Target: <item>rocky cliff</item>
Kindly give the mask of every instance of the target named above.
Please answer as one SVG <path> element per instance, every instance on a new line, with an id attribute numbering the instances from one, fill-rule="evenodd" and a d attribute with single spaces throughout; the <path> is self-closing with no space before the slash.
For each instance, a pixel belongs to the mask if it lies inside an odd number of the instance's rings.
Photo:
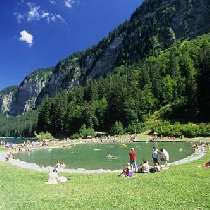
<path id="1" fill-rule="evenodd" d="M 28 111 L 34 108 L 35 104 L 35 102 L 42 89 L 45 87 L 46 83 L 51 75 L 52 73 L 52 69 L 48 68 L 50 69 L 39 69 L 35 71 L 30 75 L 25 78 L 18 88 L 13 94 L 12 100 L 10 104 L 10 108 L 8 110 L 9 114 L 16 116 L 26 111 Z"/>
<path id="2" fill-rule="evenodd" d="M 3 113 L 9 113 L 10 109 L 11 109 L 11 105 L 13 100 L 14 95 L 16 92 L 18 88 L 18 86 L 11 86 L 13 87 L 9 87 L 1 91 L 0 92 L 0 112 Z"/>
<path id="3" fill-rule="evenodd" d="M 113 40 L 109 40 L 107 45 L 101 43 L 97 46 L 90 49 L 85 52 L 75 54 L 66 59 L 61 61 L 57 64 L 53 73 L 46 85 L 41 92 L 37 100 L 36 104 L 39 105 L 42 100 L 47 96 L 54 96 L 58 92 L 67 89 L 72 88 L 78 85 L 82 85 L 86 84 L 86 82 L 96 78 L 100 76 L 104 76 L 109 72 L 113 70 L 116 65 L 116 60 L 120 52 L 120 49 L 124 35 L 122 34 L 118 36 L 116 36 Z M 108 40 L 102 40 L 107 41 Z"/>

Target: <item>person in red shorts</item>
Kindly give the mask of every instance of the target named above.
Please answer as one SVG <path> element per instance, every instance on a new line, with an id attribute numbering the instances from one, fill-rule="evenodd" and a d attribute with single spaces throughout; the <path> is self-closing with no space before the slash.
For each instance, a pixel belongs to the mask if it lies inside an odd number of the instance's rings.
<path id="1" fill-rule="evenodd" d="M 137 170 L 137 162 L 136 164 L 137 157 L 136 153 L 134 149 L 135 148 L 131 148 L 130 153 L 129 151 L 130 163 L 131 167 L 134 172 L 137 172 L 138 168 Z"/>

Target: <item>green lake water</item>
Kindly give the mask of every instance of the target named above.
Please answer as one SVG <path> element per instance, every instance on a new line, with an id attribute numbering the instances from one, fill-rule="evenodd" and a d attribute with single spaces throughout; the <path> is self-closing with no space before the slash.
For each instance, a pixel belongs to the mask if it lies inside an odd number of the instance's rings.
<path id="1" fill-rule="evenodd" d="M 109 169 L 113 170 L 116 169 L 120 169 L 125 166 L 126 163 L 129 162 L 129 152 L 132 147 L 134 147 L 137 153 L 137 163 L 140 164 L 143 159 L 147 159 L 152 165 L 152 148 L 155 144 L 159 148 L 165 148 L 169 152 L 170 158 L 170 162 L 182 159 L 192 154 L 192 146 L 190 143 L 182 142 L 162 142 L 150 143 L 141 142 L 137 143 L 130 143 L 123 146 L 120 144 L 86 144 L 78 145 L 67 148 L 49 149 L 47 148 L 38 150 L 34 150 L 30 152 L 26 152 L 20 153 L 15 155 L 15 158 L 28 162 L 35 163 L 42 166 L 55 166 L 58 159 L 66 164 L 66 168 L 70 168 L 74 169 L 78 168 L 93 169 Z M 180 148 L 182 148 L 182 152 L 179 152 Z"/>

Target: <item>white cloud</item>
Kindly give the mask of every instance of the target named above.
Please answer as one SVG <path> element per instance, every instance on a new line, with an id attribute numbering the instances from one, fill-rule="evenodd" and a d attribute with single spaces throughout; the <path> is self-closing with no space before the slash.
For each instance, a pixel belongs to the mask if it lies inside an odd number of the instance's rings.
<path id="1" fill-rule="evenodd" d="M 15 17 L 16 16 L 18 23 L 21 23 L 24 18 L 24 16 L 22 14 L 14 13 Z"/>
<path id="2" fill-rule="evenodd" d="M 52 4 L 56 4 L 56 0 L 50 0 L 48 1 Z"/>
<path id="3" fill-rule="evenodd" d="M 28 5 L 30 9 L 27 15 L 27 21 L 30 22 L 34 20 L 39 20 L 44 19 L 48 21 L 46 22 L 56 22 L 58 21 L 65 22 L 64 18 L 61 15 L 53 14 L 49 12 L 45 11 L 41 9 L 40 10 L 40 6 L 37 6 L 33 3 L 28 3 Z"/>
<path id="4" fill-rule="evenodd" d="M 72 8 L 74 4 L 79 2 L 79 0 L 63 0 L 65 7 L 70 8 Z M 61 0 L 60 2 L 57 0 L 50 0 L 48 1 L 52 4 L 57 4 L 58 2 L 61 3 Z"/>
<path id="5" fill-rule="evenodd" d="M 65 0 L 64 2 L 66 7 L 71 8 L 72 8 L 72 7 L 75 2 L 74 0 Z"/>
<path id="6" fill-rule="evenodd" d="M 33 35 L 24 30 L 20 32 L 20 36 L 19 40 L 22 41 L 27 42 L 25 43 L 29 44 L 29 46 L 30 48 L 33 44 Z"/>
<path id="7" fill-rule="evenodd" d="M 28 3 L 28 5 L 30 9 L 27 15 L 27 21 L 29 22 L 33 20 L 40 20 L 41 16 L 40 9 L 40 7 L 35 5 L 34 3 Z"/>
<path id="8" fill-rule="evenodd" d="M 14 13 L 15 17 L 16 16 L 18 23 L 20 23 L 24 20 L 26 20 L 28 22 L 36 21 L 45 20 L 49 23 L 52 22 L 58 22 L 66 23 L 65 19 L 60 15 L 58 14 L 54 14 L 44 10 L 39 6 L 38 6 L 34 3 L 27 3 L 28 9 L 29 9 L 27 13 L 23 14 L 18 13 Z"/>

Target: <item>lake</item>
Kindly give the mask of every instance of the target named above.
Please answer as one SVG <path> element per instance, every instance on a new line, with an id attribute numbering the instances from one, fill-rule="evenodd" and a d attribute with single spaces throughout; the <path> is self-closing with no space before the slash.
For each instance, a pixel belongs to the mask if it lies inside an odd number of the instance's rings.
<path id="1" fill-rule="evenodd" d="M 137 153 L 137 163 L 140 164 L 143 159 L 147 159 L 151 165 L 152 163 L 152 149 L 154 145 L 159 148 L 165 148 L 169 153 L 171 162 L 185 158 L 193 153 L 192 144 L 185 142 L 139 142 L 137 143 L 130 143 L 125 145 L 121 144 L 85 144 L 77 145 L 70 147 L 53 149 L 45 148 L 38 150 L 34 150 L 30 152 L 24 152 L 16 154 L 15 157 L 16 158 L 27 162 L 36 163 L 41 166 L 55 166 L 57 160 L 64 162 L 66 164 L 66 168 L 70 168 L 75 169 L 79 168 L 92 169 L 120 169 L 125 166 L 126 163 L 129 162 L 129 156 L 128 154 L 131 148 L 134 147 Z M 180 152 L 180 148 L 183 150 Z"/>

